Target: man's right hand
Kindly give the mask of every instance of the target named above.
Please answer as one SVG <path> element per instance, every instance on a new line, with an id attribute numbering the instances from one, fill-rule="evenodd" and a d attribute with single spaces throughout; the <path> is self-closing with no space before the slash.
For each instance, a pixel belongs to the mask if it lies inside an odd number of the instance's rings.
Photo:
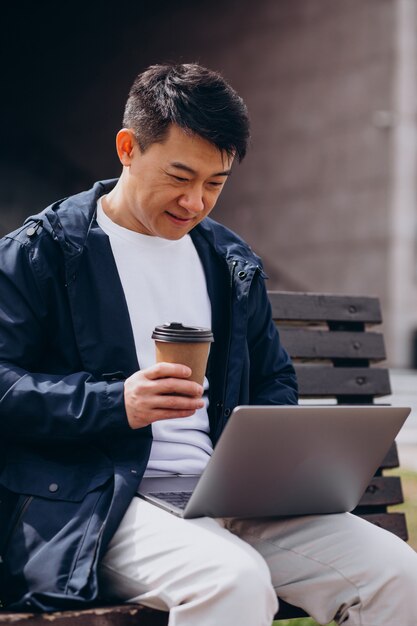
<path id="1" fill-rule="evenodd" d="M 128 422 L 132 429 L 144 427 L 156 421 L 164 419 L 188 417 L 194 414 L 197 409 L 205 406 L 202 398 L 203 387 L 197 383 L 187 380 L 191 373 L 191 369 L 185 365 L 168 363 L 159 363 L 149 368 L 137 371 L 125 381 L 124 392 L 124 399 Z"/>

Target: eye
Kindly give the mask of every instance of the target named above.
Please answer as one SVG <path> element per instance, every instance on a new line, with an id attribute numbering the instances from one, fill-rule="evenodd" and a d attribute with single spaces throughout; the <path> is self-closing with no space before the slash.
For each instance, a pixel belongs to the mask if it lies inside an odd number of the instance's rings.
<path id="1" fill-rule="evenodd" d="M 209 181 L 209 186 L 210 186 L 214 188 L 218 188 L 222 187 L 224 183 L 222 182 L 211 181 L 210 183 Z"/>
<path id="2" fill-rule="evenodd" d="M 188 182 L 189 180 L 189 179 L 182 177 L 174 175 L 170 175 L 175 181 L 183 183 L 184 182 Z"/>

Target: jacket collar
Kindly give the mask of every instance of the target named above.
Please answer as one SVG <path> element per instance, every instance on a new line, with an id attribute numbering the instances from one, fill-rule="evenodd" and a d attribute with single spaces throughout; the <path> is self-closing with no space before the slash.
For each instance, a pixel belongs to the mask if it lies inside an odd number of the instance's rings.
<path id="1" fill-rule="evenodd" d="M 85 246 L 95 215 L 97 202 L 100 197 L 108 192 L 115 186 L 117 179 L 96 182 L 91 189 L 58 201 L 49 206 L 45 210 L 29 219 L 41 221 L 43 226 L 61 246 L 64 256 L 68 260 L 81 254 Z"/>
<path id="2" fill-rule="evenodd" d="M 239 263 L 244 263 L 256 266 L 260 266 L 261 262 L 259 258 L 253 252 L 246 242 L 242 240 L 239 236 L 232 231 L 221 225 L 212 219 L 207 217 L 190 232 L 192 239 L 194 233 L 199 233 L 209 244 L 216 251 L 218 255 L 224 257 L 229 266 L 235 261 Z"/>

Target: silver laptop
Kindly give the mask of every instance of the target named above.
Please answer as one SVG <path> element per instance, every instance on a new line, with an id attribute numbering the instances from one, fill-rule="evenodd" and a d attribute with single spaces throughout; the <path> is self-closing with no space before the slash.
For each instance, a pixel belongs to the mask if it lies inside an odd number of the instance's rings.
<path id="1" fill-rule="evenodd" d="M 411 408 L 373 405 L 361 406 L 242 406 L 235 408 L 202 476 L 182 476 L 146 477 L 142 480 L 138 494 L 145 499 L 181 517 L 192 518 L 203 516 L 216 517 L 274 517 L 345 512 L 354 509 L 410 412 Z"/>

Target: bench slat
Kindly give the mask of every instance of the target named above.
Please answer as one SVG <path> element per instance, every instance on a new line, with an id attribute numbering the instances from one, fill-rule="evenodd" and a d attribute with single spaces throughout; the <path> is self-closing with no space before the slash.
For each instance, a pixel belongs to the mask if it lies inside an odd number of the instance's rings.
<path id="1" fill-rule="evenodd" d="M 391 394 L 391 390 L 388 371 L 381 368 L 352 368 L 324 366 L 310 366 L 303 364 L 295 364 L 299 385 L 300 396 L 315 398 L 316 397 L 353 396 L 383 396 Z"/>
<path id="2" fill-rule="evenodd" d="M 382 462 L 380 466 L 381 469 L 395 468 L 400 465 L 399 461 L 397 445 L 395 441 L 391 446 L 388 452 Z"/>
<path id="3" fill-rule="evenodd" d="M 67 611 L 41 614 L 21 613 L 4 613 L 0 612 L 0 624 L 7 624 L 15 626 L 124 626 L 166 626 L 168 623 L 168 612 L 165 612 L 149 609 L 140 605 L 119 605 L 113 606 L 88 609 L 81 611 Z"/>
<path id="4" fill-rule="evenodd" d="M 393 533 L 405 541 L 408 541 L 408 534 L 405 513 L 389 512 L 391 513 L 369 514 L 360 515 L 362 518 L 372 523 Z"/>
<path id="5" fill-rule="evenodd" d="M 403 496 L 400 477 L 394 476 L 377 476 L 372 479 L 360 501 L 358 507 L 380 506 L 395 505 L 403 502 Z"/>
<path id="6" fill-rule="evenodd" d="M 363 297 L 307 293 L 285 292 L 278 292 L 270 291 L 268 293 L 272 308 L 273 318 L 277 320 L 317 321 L 336 321 L 359 322 L 377 324 L 382 322 L 382 317 L 379 299 L 375 297 Z"/>
<path id="7" fill-rule="evenodd" d="M 342 331 L 334 332 L 319 330 L 305 330 L 300 328 L 294 329 L 283 328 L 279 330 L 282 342 L 292 358 L 333 359 L 367 359 L 375 361 L 385 360 L 386 356 L 383 337 L 381 333 L 346 332 Z"/>

